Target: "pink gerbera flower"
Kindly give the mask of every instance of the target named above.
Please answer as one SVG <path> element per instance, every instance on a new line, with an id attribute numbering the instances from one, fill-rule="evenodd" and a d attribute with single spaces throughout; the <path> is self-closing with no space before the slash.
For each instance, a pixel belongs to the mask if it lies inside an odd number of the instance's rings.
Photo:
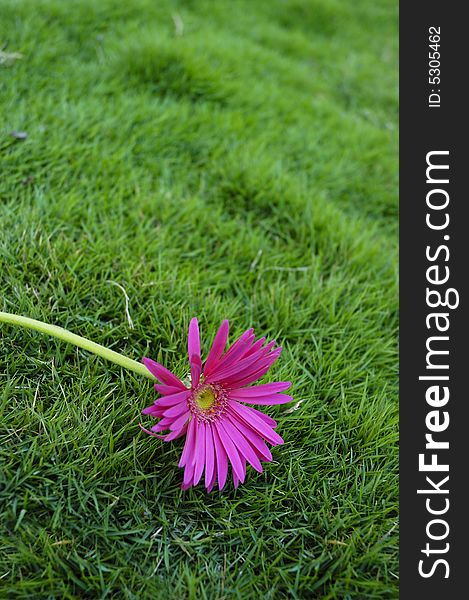
<path id="1" fill-rule="evenodd" d="M 265 442 L 273 446 L 284 443 L 282 439 L 273 429 L 278 425 L 272 418 L 244 404 L 270 405 L 288 403 L 293 398 L 280 392 L 290 388 L 291 382 L 280 382 L 251 386 L 266 373 L 281 353 L 282 347 L 274 349 L 275 341 L 265 344 L 265 338 L 255 339 L 253 329 L 249 329 L 225 351 L 230 325 L 226 319 L 219 328 L 202 370 L 198 321 L 195 317 L 190 322 L 188 336 L 188 349 L 191 379 L 191 388 L 186 387 L 182 381 L 163 366 L 148 358 L 143 359 L 144 364 L 161 383 L 154 386 L 161 395 L 153 405 L 143 410 L 143 414 L 161 419 L 148 433 L 168 441 L 187 435 L 179 464 L 184 470 L 182 489 L 197 485 L 205 471 L 204 482 L 209 493 L 217 482 L 221 491 L 226 483 L 229 463 L 231 464 L 234 485 L 244 482 L 247 462 L 257 471 L 262 472 L 261 460 L 272 461 L 272 455 Z M 164 435 L 158 433 L 166 430 L 170 432 Z"/>

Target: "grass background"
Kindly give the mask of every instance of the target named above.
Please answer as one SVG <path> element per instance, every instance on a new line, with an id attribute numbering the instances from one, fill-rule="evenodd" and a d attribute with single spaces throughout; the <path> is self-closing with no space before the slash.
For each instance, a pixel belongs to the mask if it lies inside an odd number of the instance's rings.
<path id="1" fill-rule="evenodd" d="M 285 441 L 261 476 L 250 469 L 245 486 L 207 495 L 201 487 L 182 493 L 177 463 L 182 444 L 151 440 L 137 429 L 141 410 L 155 399 L 151 383 L 64 344 L 31 332 L 0 325 L 0 598 L 4 598 L 339 599 L 397 598 L 397 199 L 397 6 L 393 0 L 284 0 L 228 1 L 0 0 L 0 48 L 24 55 L 0 66 L 0 309 L 59 324 L 136 359 L 146 354 L 185 376 L 186 331 L 191 316 L 199 316 L 205 352 L 222 318 L 230 318 L 233 336 L 250 327 L 277 339 L 286 349 L 266 380 L 291 379 L 298 408 L 270 407 Z M 116 283 L 127 291 L 134 328 L 129 328 L 123 292 Z M 11 136 L 14 130 L 28 133 L 26 140 Z"/>

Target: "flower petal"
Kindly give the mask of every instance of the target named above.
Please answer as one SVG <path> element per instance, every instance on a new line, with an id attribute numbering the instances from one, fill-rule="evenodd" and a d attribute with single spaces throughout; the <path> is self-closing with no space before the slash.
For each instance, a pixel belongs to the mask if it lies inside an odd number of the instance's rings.
<path id="1" fill-rule="evenodd" d="M 235 401 L 229 401 L 229 410 L 233 411 L 246 425 L 256 432 L 273 445 L 284 444 L 283 440 L 271 427 L 255 414 L 254 409 L 240 404 Z"/>
<path id="2" fill-rule="evenodd" d="M 206 429 L 205 423 L 203 421 L 197 424 L 197 442 L 195 451 L 196 453 L 196 460 L 194 474 L 194 485 L 197 485 L 199 483 L 205 464 L 205 451 Z"/>
<path id="3" fill-rule="evenodd" d="M 262 350 L 263 354 L 266 355 L 272 350 L 276 343 L 276 340 L 273 340 L 267 344 Z"/>
<path id="4" fill-rule="evenodd" d="M 249 349 L 254 338 L 254 334 L 252 328 L 243 333 L 220 359 L 216 365 L 210 370 L 205 369 L 205 377 L 207 381 L 209 377 L 213 381 L 219 378 L 219 374 L 222 369 L 227 369 L 241 359 L 241 358 Z"/>
<path id="5" fill-rule="evenodd" d="M 152 405 L 142 410 L 142 414 L 145 415 L 153 415 L 157 416 L 158 411 L 159 412 L 155 405 Z"/>
<path id="6" fill-rule="evenodd" d="M 191 372 L 191 378 L 192 388 L 196 387 L 199 384 L 201 371 L 200 342 L 200 336 L 197 318 L 193 317 L 190 322 L 188 334 L 188 355 Z"/>
<path id="7" fill-rule="evenodd" d="M 199 384 L 202 367 L 201 360 L 200 356 L 193 354 L 190 361 L 191 377 L 191 383 L 193 389 Z"/>
<path id="8" fill-rule="evenodd" d="M 142 431 L 153 437 L 156 437 L 162 439 L 165 437 L 157 434 L 143 427 L 141 423 L 139 423 L 139 426 Z"/>
<path id="9" fill-rule="evenodd" d="M 238 376 L 243 377 L 240 379 L 236 379 L 234 378 L 228 382 L 231 388 L 240 388 L 250 384 L 259 379 L 264 375 L 265 375 L 272 365 L 277 359 L 281 352 L 282 348 L 279 348 L 274 351 L 270 353 L 269 357 L 257 371 L 252 371 L 249 373 L 242 373 Z"/>
<path id="10" fill-rule="evenodd" d="M 269 426 L 273 428 L 277 427 L 277 422 L 271 417 L 265 413 L 254 408 L 245 406 L 244 408 L 245 408 L 249 411 L 251 415 L 255 415 L 263 421 Z"/>
<path id="11" fill-rule="evenodd" d="M 217 470 L 215 467 L 213 470 L 213 473 L 210 481 L 208 485 L 206 485 L 207 491 L 209 493 L 210 493 L 214 486 L 216 481 L 217 475 Z"/>
<path id="12" fill-rule="evenodd" d="M 261 348 L 267 338 L 263 337 L 261 338 L 255 342 L 253 344 L 243 357 L 244 358 L 246 358 L 256 352 Z"/>
<path id="13" fill-rule="evenodd" d="M 251 398 L 240 398 L 235 396 L 230 393 L 230 398 L 244 403 L 258 405 L 273 405 L 284 404 L 292 401 L 294 399 L 290 396 L 285 394 L 279 394 L 271 396 L 263 396 Z"/>
<path id="14" fill-rule="evenodd" d="M 190 480 L 186 483 L 183 482 L 180 487 L 181 489 L 181 490 L 185 491 L 189 488 L 192 487 L 193 484 L 191 479 L 188 479 Z"/>
<path id="15" fill-rule="evenodd" d="M 225 319 L 222 323 L 215 336 L 213 343 L 206 360 L 204 370 L 204 374 L 208 375 L 210 372 L 216 365 L 224 350 L 226 346 L 227 341 L 229 332 L 229 321 Z"/>
<path id="16" fill-rule="evenodd" d="M 195 465 L 189 463 L 185 465 L 183 480 L 182 489 L 186 489 L 191 486 L 194 485 L 193 480 L 194 471 Z"/>
<path id="17" fill-rule="evenodd" d="M 191 415 L 191 414 L 188 408 L 186 408 L 186 412 L 179 416 L 174 420 L 173 420 L 169 426 L 170 431 L 174 431 L 183 427 Z"/>
<path id="18" fill-rule="evenodd" d="M 223 358 L 223 359 L 231 357 L 235 351 L 239 346 L 245 342 L 254 338 L 254 331 L 252 327 L 243 333 L 228 349 Z"/>
<path id="19" fill-rule="evenodd" d="M 262 350 L 246 358 L 239 360 L 234 363 L 217 370 L 211 375 L 211 379 L 215 378 L 219 381 L 223 381 L 227 383 L 232 387 L 238 379 L 246 378 L 260 370 L 266 367 L 266 372 L 277 358 L 279 354 L 278 349 L 266 355 L 262 351 Z M 241 387 L 240 385 L 236 385 L 236 387 Z"/>
<path id="20" fill-rule="evenodd" d="M 174 419 L 178 417 L 184 413 L 188 412 L 188 406 L 186 402 L 180 402 L 176 404 L 172 406 L 171 406 L 164 411 L 163 416 L 167 418 L 171 418 Z"/>
<path id="21" fill-rule="evenodd" d="M 176 387 L 179 389 L 187 389 L 184 385 L 176 376 L 163 366 L 155 361 L 151 359 L 144 357 L 143 362 L 145 366 L 158 380 L 167 385 Z"/>
<path id="22" fill-rule="evenodd" d="M 260 396 L 270 396 L 277 393 L 284 391 L 290 387 L 291 387 L 291 382 L 288 381 L 284 382 L 277 382 L 264 384 L 232 390 L 230 396 L 241 399 L 241 398 L 246 397 L 252 398 Z"/>
<path id="23" fill-rule="evenodd" d="M 210 422 L 206 423 L 206 427 L 205 434 L 206 432 L 205 446 L 205 485 L 207 489 L 211 482 L 215 469 L 215 454 L 213 436 L 212 431 L 212 427 Z"/>
<path id="24" fill-rule="evenodd" d="M 158 432 L 163 431 L 169 428 L 173 421 L 172 419 L 168 419 L 162 418 L 158 423 L 151 427 L 152 432 Z"/>
<path id="25" fill-rule="evenodd" d="M 269 449 L 260 435 L 248 426 L 242 421 L 240 421 L 236 415 L 227 413 L 227 417 L 230 421 L 246 438 L 254 448 L 258 456 L 267 462 L 272 462 L 272 455 Z"/>
<path id="26" fill-rule="evenodd" d="M 188 425 L 187 424 L 182 427 L 182 428 L 178 430 L 172 431 L 164 437 L 164 441 L 168 442 L 179 438 L 186 434 Z"/>
<path id="27" fill-rule="evenodd" d="M 160 406 L 155 402 L 153 406 L 147 408 L 142 411 L 142 414 L 149 415 L 155 418 L 161 418 L 165 415 L 163 415 L 165 408 Z"/>
<path id="28" fill-rule="evenodd" d="M 217 471 L 218 481 L 218 486 L 220 491 L 222 490 L 226 482 L 228 469 L 228 460 L 226 452 L 215 427 L 213 427 L 212 430 L 215 449 L 216 455 Z"/>
<path id="29" fill-rule="evenodd" d="M 163 384 L 154 384 L 154 386 L 157 392 L 162 395 L 172 395 L 181 391 L 179 387 L 171 386 Z"/>
<path id="30" fill-rule="evenodd" d="M 242 482 L 244 481 L 245 471 L 243 474 L 243 469 L 241 460 L 237 449 L 230 438 L 226 431 L 223 427 L 221 421 L 214 421 L 214 428 L 217 432 L 225 450 L 229 460 L 232 466 L 233 470 L 237 475 Z"/>
<path id="31" fill-rule="evenodd" d="M 254 469 L 261 473 L 262 473 L 262 467 L 258 457 L 244 436 L 226 419 L 219 421 L 218 426 L 224 429 L 226 434 L 232 441 L 241 456 L 245 458 L 251 465 Z"/>
<path id="32" fill-rule="evenodd" d="M 198 324 L 198 320 L 195 317 L 191 319 L 188 332 L 188 355 L 190 360 L 193 355 L 200 356 L 200 337 Z"/>
<path id="33" fill-rule="evenodd" d="M 158 407 L 164 408 L 177 405 L 181 403 L 185 403 L 190 395 L 189 389 L 184 391 L 179 391 L 178 393 L 166 396 L 159 398 L 155 401 L 155 405 Z"/>
<path id="34" fill-rule="evenodd" d="M 187 430 L 187 435 L 185 443 L 178 466 L 182 467 L 186 464 L 188 460 L 192 460 L 194 450 L 195 440 L 195 420 L 193 417 L 189 422 Z"/>

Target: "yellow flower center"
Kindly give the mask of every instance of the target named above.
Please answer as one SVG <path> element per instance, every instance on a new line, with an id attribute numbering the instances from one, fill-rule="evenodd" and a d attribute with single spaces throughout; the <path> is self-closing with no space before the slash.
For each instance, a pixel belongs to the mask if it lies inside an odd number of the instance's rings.
<path id="1" fill-rule="evenodd" d="M 222 386 L 218 384 L 208 384 L 200 383 L 192 392 L 188 399 L 188 405 L 191 412 L 198 422 L 213 422 L 217 420 L 223 415 L 227 408 L 228 402 L 228 397 L 226 392 Z"/>
<path id="2" fill-rule="evenodd" d="M 210 387 L 205 387 L 198 392 L 196 397 L 196 401 L 199 407 L 203 410 L 208 410 L 214 404 L 216 399 L 214 393 Z"/>

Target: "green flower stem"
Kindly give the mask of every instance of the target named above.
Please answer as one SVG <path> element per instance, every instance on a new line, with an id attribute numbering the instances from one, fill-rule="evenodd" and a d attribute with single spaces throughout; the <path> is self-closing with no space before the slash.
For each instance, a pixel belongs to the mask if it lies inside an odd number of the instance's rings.
<path id="1" fill-rule="evenodd" d="M 156 379 L 146 368 L 143 364 L 122 355 L 101 345 L 70 332 L 62 327 L 52 325 L 33 319 L 0 311 L 0 322 L 29 328 L 65 341 L 97 355 L 127 369 L 131 370 L 138 374 L 154 380 Z"/>

